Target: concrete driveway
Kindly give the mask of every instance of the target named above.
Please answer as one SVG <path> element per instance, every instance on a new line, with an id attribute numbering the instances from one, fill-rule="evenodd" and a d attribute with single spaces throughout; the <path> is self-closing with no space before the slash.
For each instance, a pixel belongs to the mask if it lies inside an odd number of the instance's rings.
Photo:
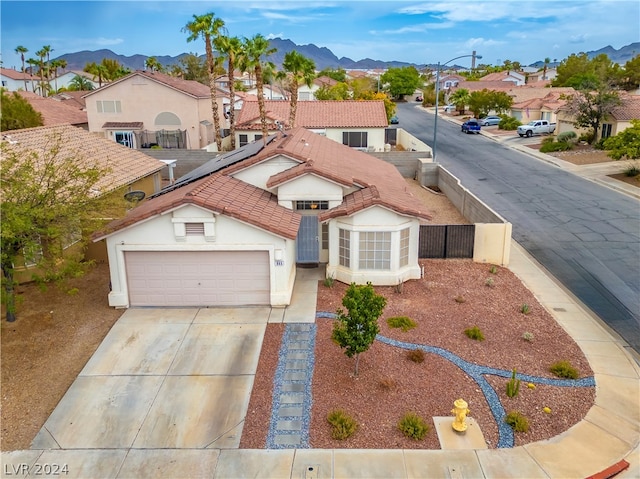
<path id="1" fill-rule="evenodd" d="M 32 443 L 33 449 L 209 449 L 238 448 L 266 325 L 270 321 L 282 322 L 284 311 L 267 307 L 250 308 L 163 309 L 149 308 L 127 310 L 114 326 L 67 392 Z"/>

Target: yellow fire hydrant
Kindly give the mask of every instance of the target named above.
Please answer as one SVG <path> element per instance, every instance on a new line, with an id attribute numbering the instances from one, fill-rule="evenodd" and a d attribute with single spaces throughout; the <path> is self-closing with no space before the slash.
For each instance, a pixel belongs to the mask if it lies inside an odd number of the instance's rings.
<path id="1" fill-rule="evenodd" d="M 452 424 L 453 429 L 459 432 L 463 432 L 467 430 L 467 425 L 465 422 L 466 416 L 471 412 L 468 408 L 467 402 L 460 398 L 454 401 L 454 409 L 450 412 L 456 416 Z"/>

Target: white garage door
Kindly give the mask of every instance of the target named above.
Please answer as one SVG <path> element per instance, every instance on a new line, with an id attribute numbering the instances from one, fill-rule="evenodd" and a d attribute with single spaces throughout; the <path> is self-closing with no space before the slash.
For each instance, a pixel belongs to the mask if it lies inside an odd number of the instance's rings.
<path id="1" fill-rule="evenodd" d="M 266 305 L 270 304 L 270 277 L 268 253 L 263 251 L 201 252 L 169 252 L 165 251 L 137 252 L 125 252 L 125 259 L 130 302 L 130 306 L 197 306 Z"/>

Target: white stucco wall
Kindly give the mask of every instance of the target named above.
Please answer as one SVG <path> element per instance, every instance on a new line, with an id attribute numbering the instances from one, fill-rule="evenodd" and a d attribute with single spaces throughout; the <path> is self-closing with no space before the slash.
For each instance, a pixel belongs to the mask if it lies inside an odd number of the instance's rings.
<path id="1" fill-rule="evenodd" d="M 266 184 L 270 177 L 285 170 L 289 169 L 299 164 L 299 162 L 283 155 L 279 155 L 271 158 L 265 161 L 235 173 L 231 176 L 235 178 L 264 190 L 274 192 L 273 189 L 267 188 Z"/>
<path id="2" fill-rule="evenodd" d="M 108 252 L 112 291 L 109 295 L 109 305 L 115 307 L 128 307 L 129 303 L 124 256 L 124 251 L 265 251 L 269 252 L 271 293 L 271 306 L 283 306 L 289 304 L 295 278 L 295 264 L 296 256 L 295 241 L 282 238 L 255 227 L 222 215 L 217 215 L 195 206 L 188 205 L 142 222 L 113 234 L 106 240 Z M 184 237 L 180 240 L 176 238 L 176 223 L 186 222 L 205 222 L 205 236 L 213 231 L 214 237 Z M 284 261 L 282 265 L 276 264 L 275 257 L 276 250 L 282 251 Z"/>
<path id="3" fill-rule="evenodd" d="M 326 137 L 331 139 L 341 144 L 343 143 L 343 132 L 367 132 L 367 144 L 369 148 L 374 148 L 374 151 L 384 151 L 385 132 L 385 128 L 326 128 Z"/>
<path id="4" fill-rule="evenodd" d="M 410 279 L 420 279 L 421 271 L 418 261 L 419 222 L 416 218 L 405 217 L 383 207 L 375 206 L 362 211 L 350 217 L 332 219 L 329 223 L 329 261 L 326 268 L 326 275 L 348 284 L 352 282 L 359 284 L 364 284 L 368 281 L 375 285 L 395 285 Z M 391 231 L 391 266 L 389 270 L 359 270 L 359 232 L 380 232 Z M 350 268 L 339 265 L 339 229 L 345 229 L 351 231 L 350 246 Z M 400 241 L 400 232 L 406 228 L 410 229 L 408 265 L 400 267 L 399 263 Z"/>

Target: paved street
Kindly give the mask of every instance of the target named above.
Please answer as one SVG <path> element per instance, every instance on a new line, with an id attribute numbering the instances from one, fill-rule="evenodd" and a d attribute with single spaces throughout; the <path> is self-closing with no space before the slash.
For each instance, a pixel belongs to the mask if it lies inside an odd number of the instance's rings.
<path id="1" fill-rule="evenodd" d="M 459 126 L 441 118 L 438 122 L 437 161 L 452 172 L 467 187 L 513 225 L 513 237 L 566 287 L 630 344 L 636 352 L 640 352 L 640 205 L 637 200 L 568 172 L 558 167 L 514 150 L 506 145 L 527 141 L 516 137 L 502 144 L 481 136 L 461 134 Z M 432 146 L 434 115 L 416 107 L 416 103 L 399 104 L 400 126 Z"/>

